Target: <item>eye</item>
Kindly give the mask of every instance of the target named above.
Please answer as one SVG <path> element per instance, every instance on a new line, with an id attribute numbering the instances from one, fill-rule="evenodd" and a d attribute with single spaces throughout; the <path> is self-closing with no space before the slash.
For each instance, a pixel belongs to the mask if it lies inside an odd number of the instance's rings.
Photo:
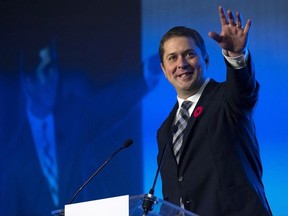
<path id="1" fill-rule="evenodd" d="M 174 55 L 169 55 L 167 59 L 168 61 L 172 61 L 176 60 L 176 56 Z"/>
<path id="2" fill-rule="evenodd" d="M 189 58 L 194 58 L 196 55 L 196 53 L 192 51 L 189 51 L 184 55 Z"/>

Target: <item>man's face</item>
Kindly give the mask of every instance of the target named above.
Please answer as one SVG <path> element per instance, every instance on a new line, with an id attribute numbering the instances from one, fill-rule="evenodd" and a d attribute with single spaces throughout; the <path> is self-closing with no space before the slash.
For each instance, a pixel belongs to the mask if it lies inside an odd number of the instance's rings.
<path id="1" fill-rule="evenodd" d="M 164 43 L 164 48 L 163 63 L 160 65 L 165 75 L 169 82 L 173 85 L 176 90 L 179 97 L 185 99 L 190 96 L 196 93 L 201 86 L 205 80 L 205 76 L 208 65 L 208 57 L 204 59 L 199 48 L 195 44 L 194 39 L 186 37 L 181 37 L 177 36 L 169 39 Z"/>
<path id="2" fill-rule="evenodd" d="M 31 103 L 38 109 L 48 110 L 52 110 L 55 104 L 58 84 L 58 71 L 57 66 L 53 57 L 48 47 L 40 50 L 39 54 L 40 58 L 40 61 L 36 69 L 36 77 L 30 80 L 30 92 L 29 92 Z"/>

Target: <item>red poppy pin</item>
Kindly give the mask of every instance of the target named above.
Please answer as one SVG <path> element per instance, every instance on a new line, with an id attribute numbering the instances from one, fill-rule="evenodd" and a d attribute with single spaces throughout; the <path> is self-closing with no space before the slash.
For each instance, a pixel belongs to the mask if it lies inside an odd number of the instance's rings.
<path id="1" fill-rule="evenodd" d="M 203 107 L 201 106 L 197 106 L 199 107 L 196 107 L 193 113 L 193 116 L 196 118 L 201 115 L 203 111 Z"/>

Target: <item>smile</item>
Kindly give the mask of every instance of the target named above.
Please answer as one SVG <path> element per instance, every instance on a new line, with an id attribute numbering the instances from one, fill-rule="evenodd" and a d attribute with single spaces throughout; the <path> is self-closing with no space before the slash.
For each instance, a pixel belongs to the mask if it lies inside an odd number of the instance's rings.
<path id="1" fill-rule="evenodd" d="M 182 73 L 178 75 L 177 76 L 177 77 L 182 78 L 184 78 L 192 75 L 194 73 L 190 72 L 185 72 L 187 73 Z"/>

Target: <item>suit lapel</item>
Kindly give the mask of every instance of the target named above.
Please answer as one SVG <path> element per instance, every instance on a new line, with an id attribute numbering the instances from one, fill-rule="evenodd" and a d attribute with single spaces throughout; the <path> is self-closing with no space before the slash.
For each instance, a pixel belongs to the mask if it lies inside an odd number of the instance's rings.
<path id="1" fill-rule="evenodd" d="M 174 155 L 172 147 L 172 139 L 170 139 L 173 134 L 173 129 L 175 117 L 178 107 L 178 102 L 176 102 L 172 110 L 160 128 L 159 132 L 158 130 L 159 147 L 159 154 L 157 155 L 162 155 L 166 144 L 168 145 L 167 148 L 167 152 L 164 154 L 167 154 L 172 155 L 175 160 L 174 160 L 176 165 L 177 164 Z M 169 142 L 171 143 L 166 143 Z M 168 140 L 169 139 L 171 140 Z"/>
<path id="2" fill-rule="evenodd" d="M 179 165 L 181 163 L 182 159 L 185 154 L 185 150 L 189 144 L 189 139 L 188 141 L 189 136 L 193 135 L 193 129 L 205 114 L 210 103 L 209 95 L 212 92 L 216 85 L 216 83 L 212 78 L 205 88 L 199 100 L 196 105 L 192 114 L 191 115 L 187 125 L 185 131 L 183 138 L 183 151 L 180 157 Z"/>
<path id="3" fill-rule="evenodd" d="M 184 147 L 182 154 L 181 153 L 179 164 L 181 164 L 182 159 L 185 154 L 185 150 L 188 146 L 189 145 L 189 141 L 188 139 L 191 133 L 193 137 L 193 129 L 205 114 L 210 103 L 210 93 L 214 91 L 213 90 L 217 84 L 212 78 L 205 88 L 198 102 L 195 107 L 195 108 L 190 118 L 186 127 L 183 139 L 183 149 Z M 178 103 L 177 101 L 165 122 L 163 124 L 161 128 L 164 130 L 160 133 L 161 137 L 160 137 L 162 145 L 161 144 L 162 148 L 161 150 L 163 151 L 166 141 L 165 139 L 170 135 L 172 127 L 174 126 L 175 122 L 174 122 L 176 114 L 178 107 Z M 173 155 L 174 156 L 174 155 L 172 147 L 172 143 L 168 146 L 171 148 L 169 148 Z M 174 157 L 175 161 L 176 165 L 177 163 L 175 157 Z"/>

